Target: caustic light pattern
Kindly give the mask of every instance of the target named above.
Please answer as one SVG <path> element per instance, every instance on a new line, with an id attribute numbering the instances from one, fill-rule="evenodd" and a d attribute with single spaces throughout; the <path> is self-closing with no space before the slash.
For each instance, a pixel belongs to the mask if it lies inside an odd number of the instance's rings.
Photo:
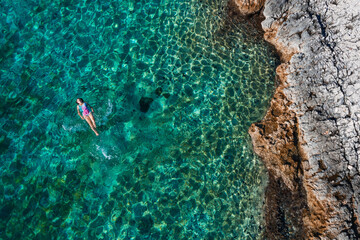
<path id="1" fill-rule="evenodd" d="M 253 26 L 227 15 L 227 1 L 215 0 L 200 1 L 196 0 L 82 1 L 15 1 L 1 1 L 0 66 L 0 190 L 1 194 L 0 225 L 0 238 L 5 239 L 258 239 L 262 231 L 262 207 L 266 173 L 258 158 L 254 155 L 247 131 L 251 123 L 260 120 L 264 115 L 274 89 L 275 68 L 278 63 L 276 55 Z M 96 137 L 87 124 L 77 116 L 75 99 L 81 97 L 94 108 L 100 137 Z"/>

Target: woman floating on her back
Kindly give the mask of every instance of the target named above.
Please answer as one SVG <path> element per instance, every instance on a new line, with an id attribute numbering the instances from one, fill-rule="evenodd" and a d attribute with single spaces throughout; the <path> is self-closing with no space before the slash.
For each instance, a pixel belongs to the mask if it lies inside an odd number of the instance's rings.
<path id="1" fill-rule="evenodd" d="M 95 120 L 92 113 L 94 112 L 93 108 L 88 104 L 84 102 L 85 101 L 81 98 L 78 98 L 76 101 L 77 105 L 78 103 L 77 110 L 78 114 L 83 120 L 85 119 L 90 126 L 91 128 L 97 136 L 99 135 L 97 131 L 96 130 L 96 125 Z M 80 112 L 81 110 L 82 114 L 81 116 Z"/>

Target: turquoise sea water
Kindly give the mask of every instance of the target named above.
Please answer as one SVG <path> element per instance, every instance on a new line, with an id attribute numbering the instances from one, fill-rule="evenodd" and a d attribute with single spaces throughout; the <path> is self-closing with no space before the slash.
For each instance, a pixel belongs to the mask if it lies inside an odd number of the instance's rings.
<path id="1" fill-rule="evenodd" d="M 227 17 L 226 0 L 190 0 L 58 1 L 2 0 L 0 4 L 1 15 L 0 52 L 0 182 L 1 203 L 0 216 L 0 239 L 258 239 L 261 235 L 263 194 L 266 178 L 265 170 L 253 152 L 247 130 L 252 122 L 260 120 L 265 112 L 274 89 L 275 68 L 278 62 L 275 54 L 251 25 Z M 75 99 L 81 97 L 93 106 L 100 136 L 96 137 L 87 124 L 77 116 Z"/>

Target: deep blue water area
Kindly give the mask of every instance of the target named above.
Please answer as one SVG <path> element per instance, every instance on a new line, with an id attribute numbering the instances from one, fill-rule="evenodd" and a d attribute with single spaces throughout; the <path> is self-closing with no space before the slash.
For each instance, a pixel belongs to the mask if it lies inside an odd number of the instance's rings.
<path id="1" fill-rule="evenodd" d="M 266 183 L 266 171 L 258 158 L 254 155 L 247 131 L 251 123 L 260 120 L 264 115 L 274 90 L 275 67 L 279 64 L 276 55 L 251 24 L 227 17 L 227 0 L 176 0 L 61 1 L 1 0 L 0 5 L 0 115 L 0 239 L 259 239 L 262 232 L 263 217 L 262 212 L 264 190 Z M 92 106 L 100 135 L 96 137 L 87 124 L 77 114 L 75 101 L 80 96 Z"/>

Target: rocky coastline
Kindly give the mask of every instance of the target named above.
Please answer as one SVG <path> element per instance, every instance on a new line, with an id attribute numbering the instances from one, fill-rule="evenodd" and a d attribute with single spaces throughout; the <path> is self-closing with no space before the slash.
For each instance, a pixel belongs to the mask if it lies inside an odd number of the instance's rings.
<path id="1" fill-rule="evenodd" d="M 266 190 L 265 209 L 265 239 L 360 239 L 359 215 L 360 211 L 360 160 L 359 156 L 360 138 L 360 88 L 358 52 L 360 48 L 360 2 L 353 0 L 305 0 L 233 0 L 234 6 L 238 7 L 241 14 L 249 16 L 261 12 L 264 18 L 261 24 L 264 31 L 264 38 L 275 46 L 281 57 L 282 64 L 277 68 L 277 77 L 278 85 L 267 114 L 261 122 L 255 123 L 249 129 L 255 151 L 262 159 L 268 171 L 269 183 Z"/>

